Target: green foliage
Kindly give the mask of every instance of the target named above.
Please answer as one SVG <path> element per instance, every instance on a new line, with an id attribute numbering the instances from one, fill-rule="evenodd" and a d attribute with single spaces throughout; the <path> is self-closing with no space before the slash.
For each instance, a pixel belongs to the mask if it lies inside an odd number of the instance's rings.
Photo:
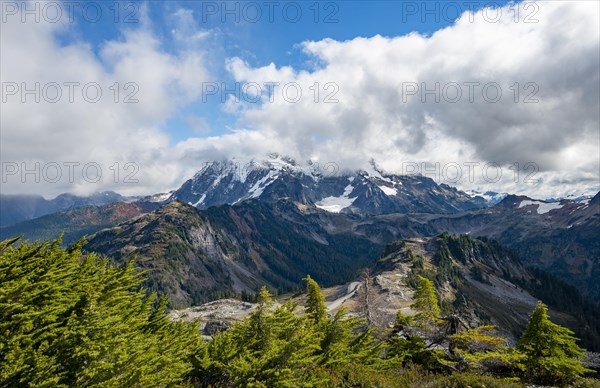
<path id="1" fill-rule="evenodd" d="M 407 245 L 406 244 L 405 241 L 401 240 L 394 240 L 385 246 L 384 250 L 381 256 L 385 257 L 389 255 L 394 254 L 398 252 L 403 248 Z"/>
<path id="2" fill-rule="evenodd" d="M 550 321 L 547 311 L 547 306 L 541 302 L 539 302 L 531 315 L 528 324 L 520 341 L 517 349 L 526 356 L 524 362 L 527 377 L 542 384 L 567 384 L 573 382 L 576 378 L 589 371 L 583 367 L 580 360 L 583 356 L 583 351 L 576 343 L 577 339 L 573 336 L 573 332 Z"/>
<path id="3" fill-rule="evenodd" d="M 544 301 L 547 305 L 556 310 L 567 313 L 579 319 L 577 325 L 569 326 L 581 339 L 581 344 L 585 347 L 592 351 L 600 352 L 600 304 L 591 302 L 582 296 L 576 288 L 566 283 L 561 279 L 538 268 L 530 268 L 528 269 L 534 276 L 528 281 L 524 279 L 507 277 L 507 280 L 519 285 L 530 292 L 534 296 L 539 299 Z M 568 322 L 560 323 L 567 324 L 571 322 Z"/>
<path id="4" fill-rule="evenodd" d="M 121 387 L 130 386 L 152 386 L 158 383 L 177 384 L 192 366 L 185 360 L 192 345 L 198 338 L 194 334 L 196 328 L 167 322 L 165 309 L 166 301 L 162 300 L 154 307 L 154 297 L 146 298 L 146 292 L 140 288 L 141 277 L 134 269 L 133 262 L 123 268 L 112 267 L 103 259 L 93 254 L 82 257 L 80 242 L 67 250 L 60 248 L 60 239 L 50 243 L 21 244 L 14 248 L 15 240 L 0 244 L 0 381 L 7 386 L 26 386 L 30 385 L 54 387 L 85 386 Z"/>
<path id="5" fill-rule="evenodd" d="M 572 385 L 573 388 L 600 388 L 600 380 L 592 378 L 582 378 L 573 382 Z"/>
<path id="6" fill-rule="evenodd" d="M 417 321 L 425 325 L 429 324 L 436 321 L 440 314 L 440 309 L 436 292 L 433 282 L 425 277 L 419 276 L 419 284 L 416 289 L 413 296 L 414 302 L 410 307 L 418 311 L 415 317 Z"/>
<path id="7" fill-rule="evenodd" d="M 424 261 L 422 256 L 417 256 L 412 260 L 413 266 L 414 268 L 419 269 L 424 269 Z"/>
<path id="8" fill-rule="evenodd" d="M 316 323 L 320 322 L 326 318 L 327 312 L 324 298 L 318 283 L 311 278 L 308 274 L 304 279 L 306 283 L 307 287 L 307 293 L 306 312 L 309 317 Z"/>
<path id="9" fill-rule="evenodd" d="M 194 364 L 196 368 L 190 376 L 195 383 L 204 386 L 242 386 L 265 387 L 304 386 L 321 386 L 331 381 L 350 365 L 370 368 L 378 362 L 381 345 L 376 344 L 370 329 L 362 329 L 363 324 L 361 320 L 347 316 L 342 310 L 333 317 L 328 319 L 322 310 L 317 316 L 310 307 L 304 315 L 297 314 L 295 305 L 289 302 L 275 308 L 268 291 L 264 287 L 259 294 L 259 306 L 248 318 L 237 323 L 231 329 L 216 335 L 211 342 L 200 348 L 196 354 Z M 315 300 L 319 301 L 320 291 L 316 282 L 309 287 L 315 294 Z"/>
<path id="10" fill-rule="evenodd" d="M 549 321 L 545 305 L 539 303 L 517 349 L 507 348 L 503 339 L 493 335 L 493 326 L 483 326 L 449 335 L 441 330 L 449 317 L 439 317 L 440 310 L 432 281 L 419 275 L 413 308 L 418 312 L 413 318 L 398 313 L 392 332 L 378 340 L 363 320 L 340 311 L 328 318 L 320 287 L 310 276 L 306 277 L 308 300 L 306 311 L 303 315 L 292 302 L 277 304 L 265 286 L 256 297 L 258 305 L 250 316 L 234 324 L 231 329 L 218 333 L 209 341 L 203 341 L 197 324 L 171 323 L 166 313 L 169 300 L 151 295 L 141 286 L 143 279 L 132 260 L 123 269 L 109 265 L 106 259 L 93 254 L 82 255 L 80 242 L 67 249 L 60 248 L 61 242 L 21 244 L 16 239 L 0 243 L 0 386 L 81 387 L 144 387 L 167 386 L 224 387 L 504 387 L 519 386 L 514 377 L 521 376 L 535 382 L 593 387 L 597 380 L 577 378 L 585 371 L 578 359 L 582 354 L 570 331 Z"/>
<path id="11" fill-rule="evenodd" d="M 311 334 L 310 320 L 306 317 L 297 315 L 293 304 L 287 303 L 273 310 L 270 295 L 264 287 L 259 294 L 259 307 L 250 317 L 237 323 L 230 329 L 214 336 L 213 340 L 197 353 L 195 363 L 197 367 L 192 376 L 196 383 L 208 386 L 283 387 L 287 386 L 316 385 L 319 381 L 319 377 L 309 372 L 317 363 L 316 349 L 318 349 L 317 338 Z"/>
<path id="12" fill-rule="evenodd" d="M 506 344 L 506 339 L 489 334 L 496 329 L 493 325 L 486 325 L 484 326 L 480 326 L 474 329 L 470 329 L 464 332 L 455 334 L 450 337 L 453 345 L 456 349 L 465 351 L 471 354 L 481 352 L 494 351 Z"/>
<path id="13" fill-rule="evenodd" d="M 319 351 L 317 353 L 319 356 L 319 364 L 329 368 L 341 368 L 351 364 L 372 365 L 378 361 L 379 353 L 381 346 L 375 344 L 371 328 L 364 328 L 364 322 L 356 318 L 347 316 L 345 312 L 341 308 L 332 318 L 328 319 L 316 328 L 317 336 L 321 338 Z"/>
<path id="14" fill-rule="evenodd" d="M 473 278 L 475 280 L 485 284 L 491 284 L 488 278 L 483 273 L 483 272 L 480 267 L 476 263 L 471 269 L 470 271 Z"/>
<path id="15" fill-rule="evenodd" d="M 426 348 L 425 339 L 417 335 L 404 337 L 397 335 L 393 335 L 389 340 L 387 357 L 390 365 L 399 365 L 403 366 L 418 365 L 426 370 L 436 373 L 444 373 L 448 371 L 448 368 L 452 363 L 445 352 L 439 349 Z"/>
<path id="16" fill-rule="evenodd" d="M 522 361 L 524 360 L 524 356 L 510 348 L 506 347 L 506 339 L 493 335 L 495 328 L 493 325 L 485 325 L 476 328 L 467 330 L 450 336 L 450 343 L 449 347 L 460 361 L 458 367 L 462 370 L 467 370 L 483 372 L 492 372 L 498 375 L 512 375 L 523 369 Z"/>
<path id="17" fill-rule="evenodd" d="M 436 277 L 436 283 L 441 284 L 447 280 L 454 284 L 455 284 L 463 278 L 459 268 L 452 260 L 453 255 L 448 246 L 447 241 L 443 239 L 439 241 L 439 246 L 433 258 L 433 259 L 437 266 Z"/>
<path id="18" fill-rule="evenodd" d="M 435 378 L 431 385 L 427 385 L 436 388 L 462 388 L 466 387 L 475 388 L 519 388 L 524 386 L 519 383 L 517 378 L 497 378 L 492 376 L 467 373 L 454 373 L 449 376 L 439 377 Z"/>
<path id="19" fill-rule="evenodd" d="M 448 366 L 453 363 L 444 351 L 437 349 L 429 348 L 426 344 L 423 331 L 414 331 L 415 327 L 423 328 L 423 322 L 418 316 L 405 316 L 399 311 L 396 316 L 396 320 L 391 334 L 387 340 L 386 354 L 387 362 L 387 366 L 403 366 L 418 365 L 426 370 L 438 373 L 448 371 Z M 429 324 L 429 330 L 433 326 L 437 326 L 437 317 L 426 316 Z"/>
<path id="20" fill-rule="evenodd" d="M 429 372 L 419 368 L 414 367 L 406 368 L 398 368 L 387 370 L 379 370 L 363 365 L 353 365 L 343 370 L 333 372 L 331 382 L 325 386 L 332 387 L 370 387 L 387 388 L 410 387 L 423 387 L 427 381 L 431 381 L 433 377 Z"/>

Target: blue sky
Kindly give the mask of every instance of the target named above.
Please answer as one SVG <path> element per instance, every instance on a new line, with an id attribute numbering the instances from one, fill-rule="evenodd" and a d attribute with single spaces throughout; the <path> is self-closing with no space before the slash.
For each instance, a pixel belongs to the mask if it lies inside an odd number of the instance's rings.
<path id="1" fill-rule="evenodd" d="M 98 51 L 107 40 L 120 40 L 124 29 L 136 28 L 142 19 L 142 8 L 146 9 L 153 31 L 161 39 L 165 52 L 173 51 L 176 47 L 173 41 L 171 32 L 178 22 L 172 15 L 180 9 L 191 10 L 196 29 L 215 32 L 211 53 L 214 66 L 211 70 L 215 82 L 235 83 L 223 66 L 226 58 L 239 57 L 255 68 L 273 63 L 279 66 L 290 66 L 298 70 L 310 70 L 319 65 L 298 46 L 304 41 L 318 41 L 329 38 L 339 41 L 351 40 L 357 37 L 371 37 L 377 35 L 388 37 L 400 36 L 413 32 L 429 35 L 452 24 L 462 12 L 505 5 L 508 1 L 366 1 L 362 0 L 326 1 L 217 1 L 198 1 L 128 1 L 119 3 L 90 1 L 80 2 L 80 8 L 75 8 L 76 30 L 62 36 L 65 44 L 72 43 L 73 39 L 80 39 L 90 43 Z M 207 97 L 207 101 L 196 101 L 182 108 L 162 126 L 169 134 L 173 144 L 192 136 L 212 136 L 225 133 L 236 124 L 236 116 L 223 111 L 221 100 Z M 189 127 L 188 120 L 189 115 L 201 116 L 212 129 L 207 133 L 200 133 Z M 102 17 L 98 17 L 98 22 L 89 22 L 96 19 L 98 5 L 102 7 Z"/>
<path id="2" fill-rule="evenodd" d="M 175 189 L 207 162 L 233 157 L 260 158 L 273 151 L 301 161 L 332 162 L 346 170 L 363 168 L 372 159 L 388 172 L 403 173 L 405 164 L 442 165 L 437 181 L 468 190 L 520 193 L 539 198 L 596 193 L 599 187 L 600 143 L 598 106 L 600 98 L 600 3 L 582 0 L 525 1 L 521 2 L 455 1 L 226 1 L 87 1 L 63 2 L 74 5 L 75 22 L 56 23 L 34 20 L 21 6 L 47 8 L 56 2 L 29 0 L 25 2 L 3 2 L 1 80 L 14 89 L 2 105 L 0 146 L 2 161 L 30 168 L 37 163 L 97 163 L 110 178 L 115 164 L 134 163 L 139 171 L 136 185 L 117 179 L 36 182 L 14 173 L 1 190 L 8 193 L 42 193 L 48 197 L 63 192 L 87 193 L 109 189 L 128 194 L 147 194 Z M 280 86 L 273 101 L 247 102 L 223 101 L 221 93 L 206 96 L 206 85 L 249 85 L 269 82 L 300 86 L 303 98 L 293 102 L 285 97 Z M 79 93 L 73 102 L 64 97 L 57 102 L 27 100 L 15 87 L 25 85 L 29 90 L 36 81 L 42 85 L 97 82 L 104 92 L 100 102 L 91 102 Z M 138 86 L 138 103 L 124 104 L 125 84 L 132 82 Z M 443 166 L 463 166 L 460 181 L 446 178 Z M 485 174 L 490 163 L 502 168 L 500 181 Z M 476 177 L 467 174 L 465 167 L 476 165 Z M 117 81 L 120 101 L 111 101 Z M 501 99 L 490 98 L 488 85 Z M 473 95 L 470 85 L 478 85 Z"/>

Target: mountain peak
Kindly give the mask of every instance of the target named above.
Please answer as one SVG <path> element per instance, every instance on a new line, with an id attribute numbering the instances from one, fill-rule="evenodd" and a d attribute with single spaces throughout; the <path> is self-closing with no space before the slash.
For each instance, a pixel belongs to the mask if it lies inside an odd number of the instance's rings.
<path id="1" fill-rule="evenodd" d="M 418 175 L 404 176 L 387 173 L 372 159 L 364 170 L 348 171 L 341 172 L 339 167 L 333 163 L 320 164 L 315 161 L 308 161 L 303 164 L 298 163 L 292 158 L 273 153 L 267 155 L 267 159 L 244 159 L 234 158 L 222 161 L 207 163 L 188 181 L 172 194 L 170 200 L 178 199 L 201 209 L 224 204 L 233 205 L 253 198 L 270 202 L 285 199 L 316 207 L 329 212 L 340 212 L 366 215 L 415 212 L 432 213 L 452 213 L 486 207 L 486 202 L 480 198 L 474 198 L 449 186 L 436 184 L 432 179 Z"/>

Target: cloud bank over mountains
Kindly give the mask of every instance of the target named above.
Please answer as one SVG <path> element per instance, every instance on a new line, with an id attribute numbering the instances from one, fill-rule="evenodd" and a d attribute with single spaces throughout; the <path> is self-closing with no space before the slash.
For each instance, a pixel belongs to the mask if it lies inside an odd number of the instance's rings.
<path id="1" fill-rule="evenodd" d="M 373 158 L 384 170 L 402 172 L 428 166 L 430 174 L 462 189 L 493 190 L 528 194 L 537 198 L 598 190 L 600 158 L 600 27 L 598 2 L 538 2 L 533 21 L 515 17 L 514 4 L 500 8 L 498 21 L 467 12 L 451 26 L 427 36 L 416 33 L 395 37 L 371 36 L 342 41 L 327 39 L 300 43 L 313 66 L 306 70 L 272 64 L 256 68 L 239 57 L 223 58 L 222 66 L 234 84 L 261 87 L 262 98 L 235 100 L 235 94 L 206 95 L 207 85 L 221 82 L 210 66 L 212 32 L 194 30 L 193 13 L 178 8 L 175 17 L 182 17 L 182 29 L 172 31 L 174 47 L 165 48 L 147 15 L 139 25 L 123 30 L 120 39 L 106 41 L 98 48 L 81 39 L 63 43 L 58 37 L 77 26 L 42 23 L 24 23 L 11 19 L 2 26 L 2 81 L 36 83 L 97 82 L 106 98 L 93 104 L 75 96 L 75 103 L 64 99 L 56 103 L 20 102 L 20 95 L 10 95 L 2 110 L 2 163 L 96 162 L 102 166 L 103 182 L 87 182 L 76 173 L 74 186 L 64 180 L 56 183 L 9 178 L 2 193 L 35 192 L 51 195 L 63 191 L 88 192 L 111 189 L 128 194 L 159 192 L 176 187 L 208 161 L 231 157 L 261 157 L 272 151 L 298 159 L 337 163 L 341 169 L 361 168 Z M 174 142 L 167 123 L 187 105 L 223 96 L 222 109 L 235 118 L 236 126 L 222 133 Z M 135 82 L 137 103 L 114 103 L 114 83 L 119 82 L 121 100 L 134 90 L 123 85 Z M 125 161 L 135 163 L 137 183 L 123 183 Z M 114 162 L 121 161 L 119 179 L 114 179 Z"/>

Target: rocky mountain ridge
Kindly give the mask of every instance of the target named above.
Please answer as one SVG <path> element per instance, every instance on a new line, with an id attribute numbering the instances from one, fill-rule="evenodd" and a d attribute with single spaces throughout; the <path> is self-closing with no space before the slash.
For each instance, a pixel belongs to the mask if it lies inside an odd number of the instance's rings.
<path id="1" fill-rule="evenodd" d="M 352 244 L 360 251 L 364 246 L 381 247 L 395 239 L 434 236 L 443 232 L 490 237 L 515 250 L 526 263 L 547 270 L 576 286 L 585 294 L 596 300 L 598 295 L 598 259 L 600 252 L 598 233 L 600 226 L 599 195 L 591 199 L 578 202 L 566 200 L 560 203 L 546 203 L 525 197 L 509 196 L 496 206 L 457 214 L 433 214 L 421 213 L 362 216 L 354 214 L 329 212 L 317 207 L 286 199 L 271 202 L 254 199 L 241 202 L 233 206 L 225 205 L 187 213 L 193 217 L 208 217 L 216 237 L 225 230 L 228 236 L 224 241 L 233 240 L 243 248 L 241 256 L 249 258 L 249 262 L 261 263 L 257 257 L 266 256 L 275 263 L 286 261 L 303 261 L 303 246 L 314 248 L 310 260 L 317 262 L 316 252 L 346 258 L 352 257 Z M 96 213 L 78 209 L 26 222 L 15 226 L 0 228 L 0 237 L 7 238 L 24 233 L 27 239 L 54 238 L 63 230 L 68 230 L 64 241 L 71 242 L 84 235 L 115 226 L 122 221 L 134 222 L 126 212 L 122 218 L 107 217 L 107 223 L 97 223 L 98 214 L 114 212 L 110 206 L 97 208 Z M 124 246 L 126 237 L 137 241 L 136 229 L 126 229 L 127 233 L 121 232 Z M 151 215 L 153 226 L 169 211 Z M 101 249 L 103 253 L 113 253 L 103 242 Z M 279 281 L 287 287 L 292 285 L 279 277 Z M 301 241 L 303 245 L 293 248 L 293 244 Z M 343 252 L 331 252 L 334 246 Z M 160 221 L 169 224 L 171 218 Z M 151 245 L 151 240 L 146 240 L 145 244 Z M 184 245 L 192 244 L 188 240 Z M 182 205 L 193 209 L 190 205 Z"/>
<path id="2" fill-rule="evenodd" d="M 319 208 L 330 212 L 365 215 L 420 212 L 449 214 L 487 207 L 486 201 L 480 197 L 473 197 L 447 185 L 439 185 L 429 178 L 418 175 L 398 175 L 388 174 L 379 169 L 373 161 L 370 170 L 340 171 L 338 166 L 332 163 L 320 166 L 316 163 L 310 162 L 303 166 L 288 158 L 274 155 L 271 159 L 261 160 L 252 160 L 242 163 L 232 160 L 205 164 L 201 170 L 172 194 L 168 201 L 179 200 L 190 204 L 201 209 L 226 204 L 231 205 L 254 198 L 271 202 L 281 199 L 288 199 Z"/>
<path id="3" fill-rule="evenodd" d="M 443 235 L 437 237 L 397 240 L 387 246 L 382 255 L 375 263 L 347 283 L 322 289 L 328 313 L 332 315 L 342 308 L 352 315 L 363 318 L 373 327 L 388 328 L 392 326 L 399 310 L 405 316 L 415 315 L 415 311 L 411 308 L 417 275 L 425 276 L 434 281 L 441 304 L 445 313 L 458 313 L 466 324 L 473 327 L 485 324 L 495 324 L 503 335 L 514 345 L 538 299 L 545 297 L 540 291 L 552 281 L 541 277 L 525 267 L 512 252 L 490 241 L 461 236 Z M 171 320 L 201 320 L 204 334 L 209 336 L 218 331 L 227 329 L 236 321 L 247 316 L 256 308 L 255 304 L 234 299 L 224 299 L 185 309 L 171 311 Z M 600 346 L 600 322 L 590 315 L 582 316 L 575 310 L 568 310 L 559 303 L 554 303 L 550 312 L 553 320 L 572 328 L 589 344 Z M 282 294 L 276 299 L 281 303 L 290 299 L 304 307 L 306 294 Z M 557 285 L 555 293 L 562 296 L 569 302 L 564 290 Z"/>

